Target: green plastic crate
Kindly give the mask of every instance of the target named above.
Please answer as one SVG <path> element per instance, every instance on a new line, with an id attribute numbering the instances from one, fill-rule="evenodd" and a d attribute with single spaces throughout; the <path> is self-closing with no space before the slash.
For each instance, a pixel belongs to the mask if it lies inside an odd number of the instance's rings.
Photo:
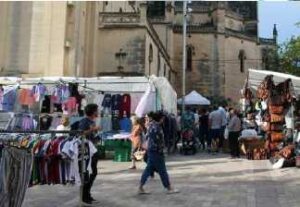
<path id="1" fill-rule="evenodd" d="M 117 162 L 129 162 L 131 159 L 131 149 L 123 148 L 116 148 L 115 150 L 114 161 Z"/>

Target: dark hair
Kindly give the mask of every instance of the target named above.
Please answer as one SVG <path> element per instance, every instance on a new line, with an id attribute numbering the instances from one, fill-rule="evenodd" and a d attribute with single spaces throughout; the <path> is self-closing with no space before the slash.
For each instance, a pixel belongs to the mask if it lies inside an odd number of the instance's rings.
<path id="1" fill-rule="evenodd" d="M 207 111 L 204 107 L 201 111 L 202 114 L 205 114 Z"/>
<path id="2" fill-rule="evenodd" d="M 153 112 L 149 112 L 147 115 L 149 118 L 154 119 L 155 115 L 155 113 Z"/>
<path id="3" fill-rule="evenodd" d="M 160 111 L 161 112 L 157 112 L 157 117 L 158 121 L 159 121 L 166 116 L 165 115 L 164 113 Z"/>
<path id="4" fill-rule="evenodd" d="M 85 111 L 84 109 L 86 116 L 91 116 L 97 112 L 98 110 L 98 105 L 96 104 L 89 104 L 85 107 Z"/>

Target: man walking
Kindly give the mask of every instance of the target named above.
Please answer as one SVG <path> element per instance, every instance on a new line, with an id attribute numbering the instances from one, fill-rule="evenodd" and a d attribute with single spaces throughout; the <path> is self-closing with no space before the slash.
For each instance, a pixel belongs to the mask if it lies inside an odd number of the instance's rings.
<path id="1" fill-rule="evenodd" d="M 213 141 L 215 143 L 216 151 L 217 152 L 219 151 L 219 147 L 218 142 L 219 142 L 221 129 L 222 123 L 222 117 L 220 112 L 216 106 L 214 106 L 212 111 L 209 116 L 209 117 L 210 137 L 207 144 L 208 146 L 208 152 L 212 151 L 211 150 L 212 144 Z"/>
<path id="2" fill-rule="evenodd" d="M 100 130 L 100 127 L 95 125 L 95 120 L 97 119 L 98 115 L 98 105 L 94 104 L 88 104 L 85 108 L 85 115 L 87 116 L 80 121 L 78 126 L 79 130 L 83 130 L 85 135 L 88 140 L 95 144 L 97 143 L 96 133 Z M 83 191 L 82 200 L 84 205 L 87 206 L 97 202 L 91 195 L 91 189 L 97 175 L 97 166 L 98 158 L 96 154 L 94 154 L 92 158 L 91 165 L 92 172 L 88 172 L 86 173 L 83 185 Z"/>
<path id="3" fill-rule="evenodd" d="M 221 115 L 222 121 L 220 132 L 220 135 L 218 147 L 221 151 L 223 149 L 225 137 L 224 136 L 225 131 L 227 123 L 227 120 L 226 111 L 224 107 L 226 106 L 221 106 L 218 108 L 218 112 L 219 111 Z"/>

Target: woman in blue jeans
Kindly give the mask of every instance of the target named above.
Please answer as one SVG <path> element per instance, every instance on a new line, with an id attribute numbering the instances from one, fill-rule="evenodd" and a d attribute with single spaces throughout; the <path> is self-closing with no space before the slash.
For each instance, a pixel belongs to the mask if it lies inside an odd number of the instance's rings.
<path id="1" fill-rule="evenodd" d="M 147 132 L 146 137 L 148 143 L 147 150 L 147 165 L 142 175 L 139 188 L 139 194 L 145 194 L 144 186 L 147 180 L 155 170 L 160 176 L 163 186 L 167 189 L 167 193 L 171 194 L 172 193 L 178 193 L 178 191 L 171 187 L 165 163 L 164 154 L 164 138 L 163 131 L 161 127 L 161 123 L 163 120 L 163 113 L 148 113 L 148 121 L 146 124 L 147 128 Z"/>

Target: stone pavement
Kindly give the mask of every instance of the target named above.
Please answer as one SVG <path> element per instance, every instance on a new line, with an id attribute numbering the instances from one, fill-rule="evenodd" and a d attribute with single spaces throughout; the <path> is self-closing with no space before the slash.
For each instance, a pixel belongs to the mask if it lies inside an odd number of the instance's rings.
<path id="1" fill-rule="evenodd" d="M 179 206 L 192 207 L 300 207 L 300 176 L 299 169 L 295 168 L 288 168 L 277 170 L 272 170 L 268 161 L 249 161 L 244 159 L 230 160 L 227 155 L 208 155 L 201 152 L 194 156 L 180 156 L 182 155 L 171 156 L 167 158 L 167 167 L 170 175 L 171 181 L 181 192 L 173 195 L 166 195 L 157 174 L 154 179 L 149 179 L 146 189 L 152 193 L 149 195 L 137 195 L 137 189 L 142 170 L 146 166 L 142 163 L 138 164 L 139 169 L 134 171 L 127 170 L 129 163 L 117 163 L 110 161 L 100 161 L 99 166 L 99 175 L 92 190 L 94 198 L 100 201 L 99 207 L 175 207 Z M 79 187 L 58 185 L 54 186 L 36 186 L 28 189 L 23 207 L 71 207 L 78 206 L 79 192 Z"/>

